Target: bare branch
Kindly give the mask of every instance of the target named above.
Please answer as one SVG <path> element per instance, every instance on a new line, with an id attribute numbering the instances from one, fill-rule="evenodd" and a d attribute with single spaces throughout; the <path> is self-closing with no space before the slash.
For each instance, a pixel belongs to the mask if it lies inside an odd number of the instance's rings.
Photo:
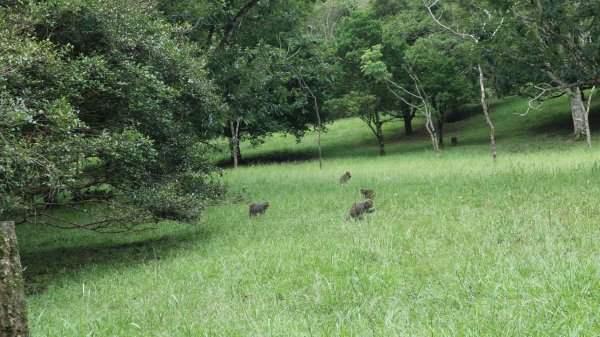
<path id="1" fill-rule="evenodd" d="M 541 85 L 535 85 L 534 87 L 539 90 L 540 90 L 540 93 L 536 96 L 530 100 L 528 102 L 528 107 L 525 113 L 514 113 L 520 116 L 524 116 L 528 114 L 532 109 L 535 110 L 539 110 L 543 104 L 544 103 L 540 103 L 534 106 L 535 101 L 536 102 L 540 102 L 540 98 L 548 92 L 553 90 L 556 89 L 547 84 L 546 83 L 547 87 L 541 87 Z"/>
<path id="2" fill-rule="evenodd" d="M 432 140 L 433 147 L 439 157 L 439 145 L 437 136 L 432 119 L 432 115 L 428 101 L 427 96 L 424 91 L 417 76 L 410 67 L 404 67 L 405 70 L 411 78 L 415 86 L 416 94 L 406 89 L 402 86 L 392 81 L 391 79 L 387 79 L 387 82 L 392 84 L 396 87 L 400 89 L 405 93 L 421 101 L 422 107 L 417 106 L 409 102 L 403 97 L 399 95 L 393 90 L 388 85 L 388 89 L 392 92 L 392 94 L 400 99 L 409 106 L 421 112 L 426 117 L 426 128 Z"/>
<path id="3" fill-rule="evenodd" d="M 474 43 L 478 43 L 482 38 L 475 35 L 459 31 L 450 27 L 442 22 L 441 19 L 443 13 L 437 17 L 433 12 L 432 8 L 438 4 L 440 0 L 436 0 L 432 3 L 428 5 L 426 1 L 427 0 L 423 0 L 423 3 L 432 18 L 437 24 L 460 38 L 473 41 Z M 503 24 L 505 18 L 503 17 L 498 25 L 494 30 L 490 38 L 494 37 L 500 29 Z M 491 17 L 492 19 L 492 14 L 487 9 L 483 9 L 484 12 L 491 21 Z M 484 26 L 486 25 L 484 22 Z"/>
<path id="4" fill-rule="evenodd" d="M 499 30 L 501 27 L 503 23 L 505 18 L 503 17 L 501 20 L 501 21 L 497 28 L 496 28 L 491 36 L 491 38 L 493 38 Z"/>
<path id="5" fill-rule="evenodd" d="M 430 15 L 436 23 L 445 29 L 458 36 L 464 39 L 468 39 L 473 41 L 478 44 L 479 38 L 472 34 L 464 33 L 458 31 L 453 29 L 450 27 L 444 24 L 440 21 L 441 17 L 436 17 L 431 8 L 438 4 L 439 0 L 435 0 L 434 2 L 429 5 L 428 6 L 425 0 L 423 0 L 423 3 L 427 9 L 430 14 Z"/>
<path id="6" fill-rule="evenodd" d="M 388 88 L 392 94 L 401 100 L 406 104 L 411 107 L 417 110 L 421 109 L 417 106 L 407 101 L 404 97 L 399 95 L 393 90 L 388 86 Z"/>

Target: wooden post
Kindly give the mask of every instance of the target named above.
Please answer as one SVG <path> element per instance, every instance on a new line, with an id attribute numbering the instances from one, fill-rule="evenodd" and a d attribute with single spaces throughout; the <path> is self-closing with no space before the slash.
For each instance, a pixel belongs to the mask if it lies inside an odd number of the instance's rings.
<path id="1" fill-rule="evenodd" d="M 24 291 L 21 265 L 17 241 L 16 238 L 14 221 L 0 221 L 0 336 L 7 337 L 25 337 L 29 336 L 26 306 Z"/>

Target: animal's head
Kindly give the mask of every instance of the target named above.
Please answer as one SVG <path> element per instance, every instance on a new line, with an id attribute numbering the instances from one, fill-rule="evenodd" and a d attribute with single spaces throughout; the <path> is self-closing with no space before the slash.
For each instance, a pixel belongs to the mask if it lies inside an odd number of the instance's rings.
<path id="1" fill-rule="evenodd" d="M 346 171 L 346 175 L 350 177 L 351 177 L 351 172 L 350 171 Z"/>
<path id="2" fill-rule="evenodd" d="M 263 204 L 265 209 L 269 207 L 269 205 L 268 201 L 265 201 Z"/>

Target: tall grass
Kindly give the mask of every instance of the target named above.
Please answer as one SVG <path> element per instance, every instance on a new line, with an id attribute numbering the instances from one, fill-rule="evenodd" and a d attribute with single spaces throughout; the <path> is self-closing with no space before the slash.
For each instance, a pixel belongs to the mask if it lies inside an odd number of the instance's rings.
<path id="1" fill-rule="evenodd" d="M 166 223 L 141 234 L 114 236 L 25 226 L 18 230 L 28 287 L 29 318 L 34 336 L 364 336 L 549 335 L 598 336 L 600 332 L 600 208 L 600 150 L 564 140 L 569 131 L 539 130 L 513 121 L 509 103 L 497 107 L 497 129 L 514 134 L 515 141 L 506 136 L 498 165 L 492 165 L 479 115 L 448 126 L 449 132 L 459 134 L 459 147 L 447 147 L 440 159 L 435 157 L 423 135 L 390 144 L 387 157 L 379 157 L 357 120 L 345 120 L 331 126 L 325 168 L 319 171 L 317 161 L 255 165 L 224 171 L 224 179 L 235 193 L 254 201 L 270 201 L 267 215 L 249 219 L 247 203 L 220 205 L 207 210 L 200 225 Z M 347 220 L 347 213 L 362 186 L 376 189 L 376 211 L 361 221 Z M 265 158 L 276 149 L 290 147 L 289 151 L 304 151 L 312 145 L 308 142 L 295 145 L 276 137 L 250 155 Z M 348 185 L 340 186 L 337 178 L 348 169 L 354 174 Z"/>

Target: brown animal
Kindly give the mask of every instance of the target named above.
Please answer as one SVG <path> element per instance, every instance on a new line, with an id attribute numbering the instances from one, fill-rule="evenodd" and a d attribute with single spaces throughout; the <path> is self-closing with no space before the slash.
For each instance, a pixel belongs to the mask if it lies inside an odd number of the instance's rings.
<path id="1" fill-rule="evenodd" d="M 256 216 L 259 214 L 265 214 L 266 211 L 269 206 L 269 204 L 266 200 L 264 203 L 253 203 L 249 205 L 249 217 Z"/>
<path id="2" fill-rule="evenodd" d="M 346 184 L 352 176 L 350 172 L 348 171 L 343 175 L 341 176 L 339 181 L 341 185 Z"/>
<path id="3" fill-rule="evenodd" d="M 365 197 L 369 199 L 373 199 L 376 195 L 376 192 L 372 189 L 368 189 L 362 188 L 364 189 L 360 189 L 360 193 L 365 196 Z"/>
<path id="4" fill-rule="evenodd" d="M 350 217 L 354 218 L 355 219 L 362 219 L 363 212 L 364 213 L 371 213 L 375 211 L 374 205 L 372 200 L 368 199 L 360 202 L 356 202 L 351 208 L 349 213 Z"/>

